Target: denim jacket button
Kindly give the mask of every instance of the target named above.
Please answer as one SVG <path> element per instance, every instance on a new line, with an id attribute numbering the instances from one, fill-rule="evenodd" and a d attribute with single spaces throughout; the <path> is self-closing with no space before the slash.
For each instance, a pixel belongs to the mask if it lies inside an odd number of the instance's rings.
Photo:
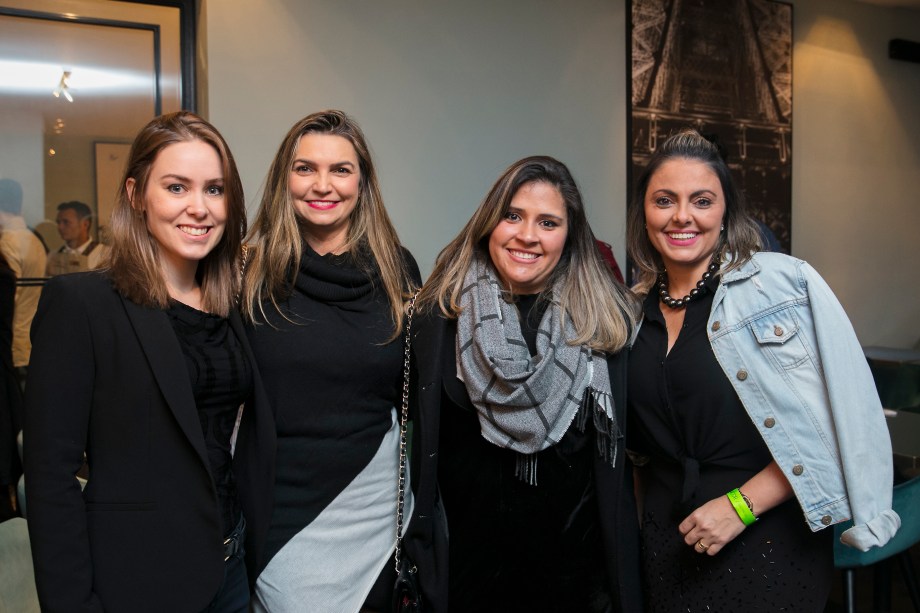
<path id="1" fill-rule="evenodd" d="M 782 336 L 784 332 L 783 328 L 778 325 L 777 324 L 774 328 L 774 335 L 777 336 Z"/>
<path id="2" fill-rule="evenodd" d="M 830 525 L 832 523 L 832 519 L 831 516 L 826 515 L 821 518 L 821 523 L 826 526 Z"/>
<path id="3" fill-rule="evenodd" d="M 764 420 L 764 426 L 768 428 L 771 428 L 775 426 L 775 420 L 773 417 L 769 417 Z"/>
<path id="4" fill-rule="evenodd" d="M 792 473 L 797 476 L 801 475 L 804 471 L 804 467 L 802 465 L 798 464 L 792 467 Z"/>
<path id="5" fill-rule="evenodd" d="M 717 331 L 720 329 L 721 325 L 719 321 L 715 321 L 712 325 L 711 328 L 713 332 Z"/>
<path id="6" fill-rule="evenodd" d="M 748 376 L 748 372 L 746 370 L 742 369 L 737 372 L 736 376 L 738 380 L 742 381 L 746 380 Z"/>

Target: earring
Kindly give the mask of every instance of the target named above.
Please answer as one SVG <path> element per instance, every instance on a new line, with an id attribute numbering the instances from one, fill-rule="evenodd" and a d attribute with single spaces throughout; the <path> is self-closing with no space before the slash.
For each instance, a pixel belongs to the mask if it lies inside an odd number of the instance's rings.
<path id="1" fill-rule="evenodd" d="M 720 232 L 724 232 L 725 231 L 725 227 L 724 224 L 722 224 L 720 230 Z"/>

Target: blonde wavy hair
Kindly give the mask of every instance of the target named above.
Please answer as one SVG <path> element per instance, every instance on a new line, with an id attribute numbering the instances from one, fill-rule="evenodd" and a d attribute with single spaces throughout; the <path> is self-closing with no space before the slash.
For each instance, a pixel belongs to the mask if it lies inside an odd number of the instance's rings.
<path id="1" fill-rule="evenodd" d="M 305 134 L 325 134 L 344 137 L 354 147 L 359 163 L 360 178 L 358 199 L 350 218 L 346 242 L 341 250 L 352 252 L 363 265 L 376 267 L 389 302 L 394 330 L 393 339 L 401 333 L 404 319 L 404 303 L 416 285 L 409 272 L 398 236 L 386 211 L 368 145 L 361 129 L 353 119 L 340 110 L 326 110 L 309 115 L 297 122 L 285 136 L 269 168 L 264 194 L 250 233 L 246 238 L 249 262 L 244 275 L 241 310 L 250 321 L 254 321 L 257 312 L 265 319 L 265 303 L 269 302 L 276 311 L 282 315 L 279 302 L 291 294 L 302 255 L 304 239 L 300 219 L 293 205 L 293 197 L 289 185 L 290 174 L 300 140 Z"/>

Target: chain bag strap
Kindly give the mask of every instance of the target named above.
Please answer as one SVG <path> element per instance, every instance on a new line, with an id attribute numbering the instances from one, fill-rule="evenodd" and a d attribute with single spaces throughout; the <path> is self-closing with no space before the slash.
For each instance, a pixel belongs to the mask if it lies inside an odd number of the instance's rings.
<path id="1" fill-rule="evenodd" d="M 412 320 L 415 309 L 415 303 L 419 293 L 417 290 L 408 303 L 404 352 L 403 385 L 400 415 L 399 464 L 397 492 L 395 567 L 397 577 L 394 588 L 393 601 L 393 613 L 420 613 L 422 609 L 422 600 L 417 578 L 417 567 L 406 557 L 402 556 L 402 538 L 404 519 L 404 509 L 407 463 L 407 427 L 409 406 L 411 330 Z"/>
<path id="2" fill-rule="evenodd" d="M 241 301 L 246 267 L 247 265 L 250 248 L 247 244 L 241 245 L 241 250 L 238 274 L 238 279 L 239 285 L 235 297 L 237 306 L 241 307 Z"/>

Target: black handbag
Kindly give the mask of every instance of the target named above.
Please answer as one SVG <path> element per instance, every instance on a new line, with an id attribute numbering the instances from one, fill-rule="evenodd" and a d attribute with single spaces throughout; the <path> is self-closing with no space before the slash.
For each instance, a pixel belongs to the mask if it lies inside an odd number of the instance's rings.
<path id="1" fill-rule="evenodd" d="M 395 566 L 397 577 L 394 585 L 392 613 L 423 613 L 423 602 L 418 582 L 418 569 L 409 557 L 402 550 L 402 537 L 404 518 L 404 503 L 406 479 L 407 453 L 407 429 L 409 402 L 410 375 L 411 325 L 418 291 L 409 302 L 407 312 L 404 357 L 404 375 L 400 421 L 399 464 L 397 500 L 396 529 Z"/>
<path id="2" fill-rule="evenodd" d="M 401 560 L 397 577 L 394 587 L 393 598 L 393 609 L 394 613 L 420 613 L 423 611 L 422 604 L 422 599 L 418 584 L 418 578 L 417 569 L 408 558 L 404 556 Z"/>

